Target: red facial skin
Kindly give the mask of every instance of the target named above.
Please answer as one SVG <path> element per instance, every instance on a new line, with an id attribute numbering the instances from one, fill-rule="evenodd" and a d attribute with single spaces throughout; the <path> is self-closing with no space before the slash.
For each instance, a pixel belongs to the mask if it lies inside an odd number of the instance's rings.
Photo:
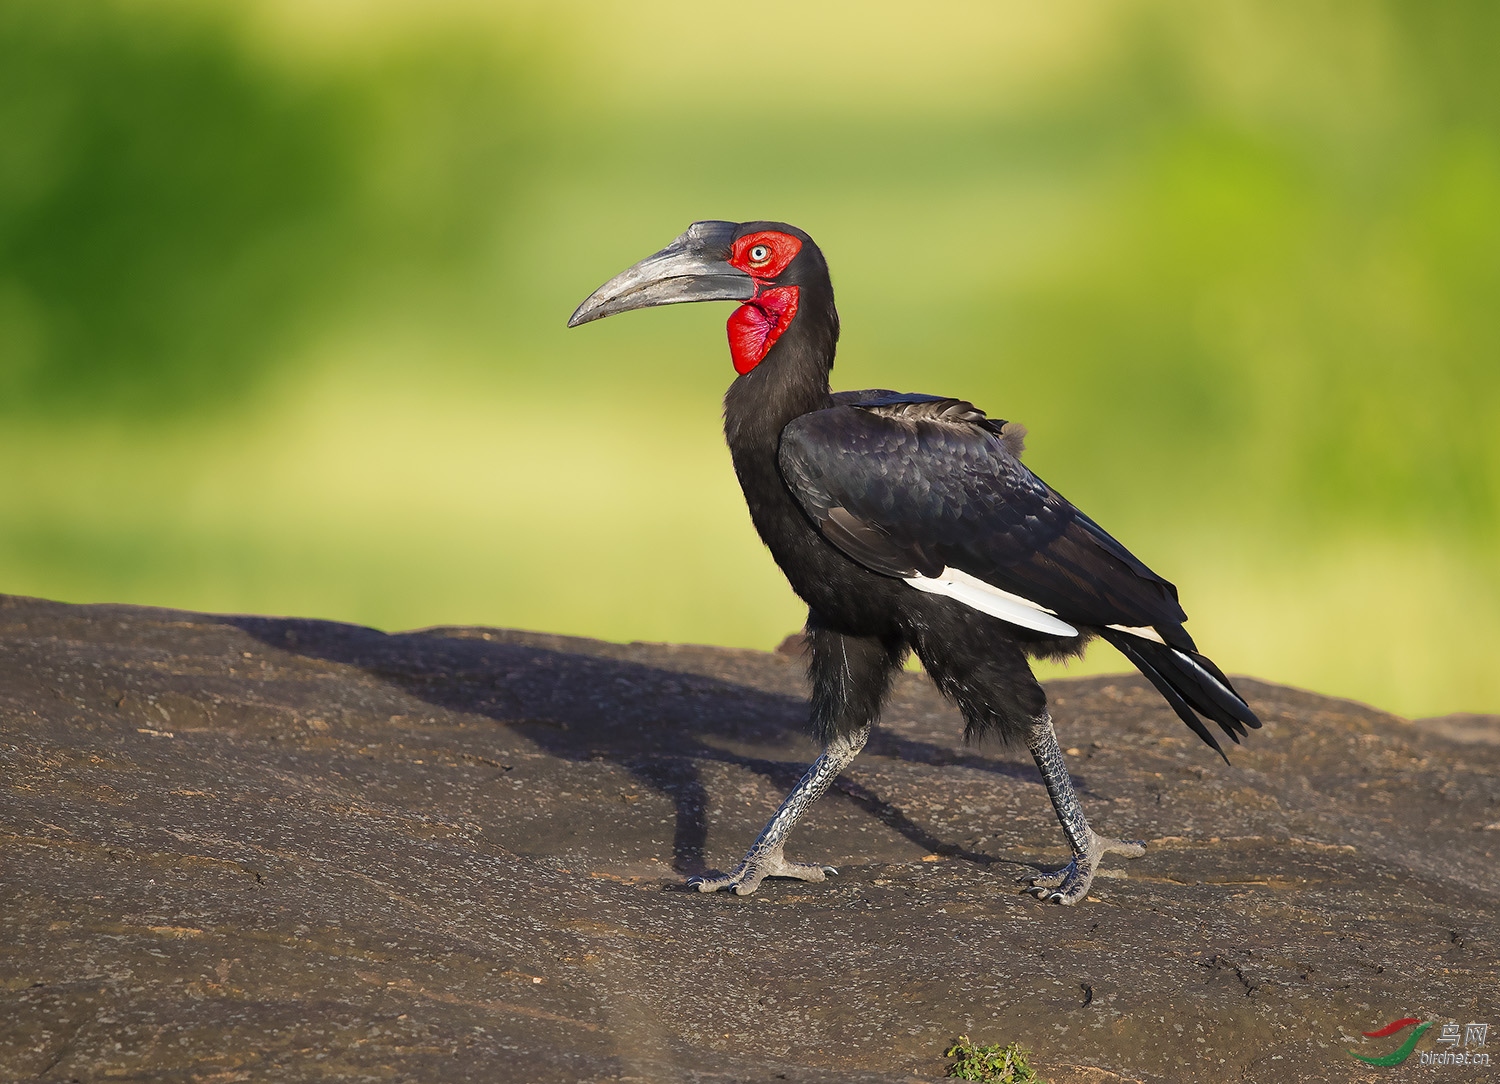
<path id="1" fill-rule="evenodd" d="M 782 273 L 799 252 L 802 246 L 801 240 L 793 236 L 775 231 L 761 231 L 741 238 L 734 242 L 732 252 L 728 262 L 733 266 L 750 274 L 761 282 L 773 279 Z M 762 246 L 767 250 L 762 259 L 752 260 L 752 250 Z"/>
<path id="2" fill-rule="evenodd" d="M 758 365 L 790 323 L 797 311 L 799 290 L 796 286 L 775 288 L 762 287 L 754 299 L 743 304 L 732 313 L 726 325 L 733 363 L 738 374 L 745 375 Z"/>
<path id="3" fill-rule="evenodd" d="M 734 367 L 741 376 L 748 373 L 760 363 L 796 315 L 800 292 L 797 286 L 775 287 L 769 283 L 785 269 L 801 250 L 802 242 L 796 237 L 774 231 L 763 231 L 737 239 L 728 263 L 753 276 L 757 285 L 757 295 L 736 309 L 727 322 L 727 331 Z"/>

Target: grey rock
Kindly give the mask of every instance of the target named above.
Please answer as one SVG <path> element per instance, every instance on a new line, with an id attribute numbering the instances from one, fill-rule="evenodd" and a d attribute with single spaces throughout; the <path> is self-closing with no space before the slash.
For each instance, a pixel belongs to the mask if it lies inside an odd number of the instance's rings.
<path id="1" fill-rule="evenodd" d="M 842 875 L 821 885 L 770 880 L 751 898 L 680 891 L 683 877 L 734 863 L 815 750 L 805 736 L 801 661 L 785 655 L 454 628 L 390 635 L 349 625 L 0 598 L 0 998 L 0 1077 L 38 1080 L 893 1081 L 942 1076 L 944 1047 L 962 1032 L 981 1042 L 1022 1041 L 1051 1081 L 1386 1080 L 1344 1052 L 1386 1053 L 1400 1042 L 1359 1037 L 1397 1017 L 1488 1022 L 1496 1036 L 1500 747 L 1311 693 L 1236 678 L 1267 725 L 1224 767 L 1140 679 L 1116 677 L 1052 682 L 1053 712 L 1082 801 L 1100 833 L 1150 840 L 1144 859 L 1108 861 L 1087 902 L 1071 910 L 1033 901 L 1016 881 L 1034 865 L 1060 866 L 1068 855 L 1036 771 L 1022 752 L 962 746 L 958 717 L 918 674 L 906 675 L 869 747 L 791 839 L 789 857 L 835 863 Z"/>

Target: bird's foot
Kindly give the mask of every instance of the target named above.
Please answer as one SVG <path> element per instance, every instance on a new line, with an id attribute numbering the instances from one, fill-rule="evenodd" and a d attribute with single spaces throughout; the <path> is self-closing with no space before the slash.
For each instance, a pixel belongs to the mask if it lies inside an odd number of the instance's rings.
<path id="1" fill-rule="evenodd" d="M 1067 866 L 1055 872 L 1030 878 L 1028 890 L 1038 898 L 1068 906 L 1074 905 L 1085 898 L 1101 858 L 1108 853 L 1119 854 L 1129 858 L 1140 858 L 1145 852 L 1144 841 L 1115 839 L 1098 836 L 1090 830 L 1090 845 L 1086 851 L 1076 854 Z"/>
<path id="2" fill-rule="evenodd" d="M 790 862 L 784 858 L 781 845 L 761 854 L 752 851 L 728 874 L 712 877 L 705 875 L 692 877 L 687 882 L 687 886 L 696 888 L 701 892 L 713 892 L 732 887 L 736 894 L 742 896 L 754 893 L 766 877 L 781 877 L 813 882 L 822 882 L 830 875 L 837 875 L 837 869 L 826 865 Z"/>

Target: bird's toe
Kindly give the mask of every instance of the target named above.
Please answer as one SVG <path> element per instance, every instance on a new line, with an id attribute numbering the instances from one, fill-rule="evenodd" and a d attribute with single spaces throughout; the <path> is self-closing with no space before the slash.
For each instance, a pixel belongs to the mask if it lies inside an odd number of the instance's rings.
<path id="1" fill-rule="evenodd" d="M 758 889 L 763 878 L 756 876 L 752 876 L 744 878 L 733 884 L 733 889 L 736 895 L 741 896 L 747 896 L 755 893 Z"/>
<path id="2" fill-rule="evenodd" d="M 1083 900 L 1086 896 L 1091 884 L 1092 877 L 1078 877 L 1073 883 L 1064 885 L 1058 890 L 1048 895 L 1047 900 L 1064 906 L 1072 906 Z"/>
<path id="3" fill-rule="evenodd" d="M 1137 858 L 1145 855 L 1145 842 L 1138 840 L 1124 840 L 1091 835 L 1090 847 L 1086 852 L 1077 854 L 1068 865 L 1057 871 L 1030 877 L 1028 890 L 1040 899 L 1068 906 L 1074 905 L 1086 897 L 1103 854 L 1118 854 L 1128 858 Z"/>
<path id="4" fill-rule="evenodd" d="M 1093 878 L 1093 865 L 1082 864 L 1076 859 L 1061 870 L 1031 878 L 1028 890 L 1040 900 L 1068 906 L 1075 904 L 1085 897 Z"/>
<path id="5" fill-rule="evenodd" d="M 736 894 L 741 896 L 753 894 L 765 875 L 745 863 L 741 864 L 728 874 L 716 875 L 701 875 L 690 878 L 686 883 L 689 888 L 696 888 L 699 892 L 710 893 L 732 888 Z"/>
<path id="6" fill-rule="evenodd" d="M 1043 874 L 1027 878 L 1028 890 L 1038 890 L 1040 895 L 1045 895 L 1045 890 L 1058 888 L 1062 885 L 1077 863 L 1070 863 L 1067 867 L 1049 874 Z"/>
<path id="7" fill-rule="evenodd" d="M 790 862 L 783 857 L 778 849 L 770 853 L 747 858 L 728 874 L 714 876 L 702 875 L 692 877 L 686 882 L 687 886 L 706 893 L 732 888 L 738 896 L 752 895 L 766 877 L 779 877 L 814 882 L 824 881 L 828 876 L 835 876 L 839 873 L 835 867 L 823 864 Z"/>
<path id="8" fill-rule="evenodd" d="M 1132 859 L 1142 857 L 1146 852 L 1145 842 L 1141 840 L 1100 839 L 1103 853 L 1117 854 Z"/>
<path id="9" fill-rule="evenodd" d="M 838 871 L 836 867 L 815 863 L 795 863 L 783 861 L 777 869 L 771 871 L 768 875 L 802 880 L 812 882 L 822 882 L 829 876 L 838 876 Z"/>

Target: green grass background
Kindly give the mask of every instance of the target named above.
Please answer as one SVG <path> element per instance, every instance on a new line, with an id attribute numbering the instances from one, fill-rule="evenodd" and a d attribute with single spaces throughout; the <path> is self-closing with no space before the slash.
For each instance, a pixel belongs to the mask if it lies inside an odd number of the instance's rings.
<path id="1" fill-rule="evenodd" d="M 719 398 L 731 377 L 719 305 L 639 313 L 569 332 L 562 322 L 589 290 L 700 218 L 785 218 L 811 231 L 830 257 L 845 327 L 834 383 L 953 393 L 1030 427 L 1029 463 L 1179 586 L 1199 642 L 1229 670 L 1353 697 L 1411 715 L 1500 708 L 1500 71 L 1500 6 L 1475 2 L 1132 0 L 1085 3 L 683 3 L 0 0 L 0 590 L 55 598 L 323 616 L 390 628 L 479 622 L 605 637 L 770 647 L 801 622 L 798 604 L 752 533 L 719 436 Z M 1124 668 L 1102 644 L 1073 673 Z"/>

